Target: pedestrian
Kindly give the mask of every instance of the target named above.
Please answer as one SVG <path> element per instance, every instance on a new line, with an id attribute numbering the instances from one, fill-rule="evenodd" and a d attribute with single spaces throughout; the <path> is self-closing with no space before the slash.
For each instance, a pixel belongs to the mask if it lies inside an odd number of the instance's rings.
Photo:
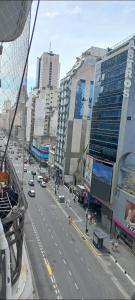
<path id="1" fill-rule="evenodd" d="M 113 239 L 112 244 L 112 251 L 115 251 L 115 243 Z"/>
<path id="2" fill-rule="evenodd" d="M 114 244 L 114 247 L 115 251 L 118 251 L 118 240 L 116 240 Z"/>
<path id="3" fill-rule="evenodd" d="M 72 219 L 70 215 L 69 214 L 68 220 L 70 225 L 72 223 Z"/>
<path id="4" fill-rule="evenodd" d="M 76 195 L 74 195 L 73 200 L 75 204 L 76 202 Z"/>

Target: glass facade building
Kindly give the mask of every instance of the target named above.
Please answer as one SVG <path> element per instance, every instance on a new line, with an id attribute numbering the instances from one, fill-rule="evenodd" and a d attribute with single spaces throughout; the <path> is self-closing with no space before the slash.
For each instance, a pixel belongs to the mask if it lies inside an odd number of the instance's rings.
<path id="1" fill-rule="evenodd" d="M 30 21 L 30 13 L 29 13 L 24 29 L 21 35 L 14 41 L 6 43 L 3 43 L 3 50 L 1 55 L 0 56 L 0 77 L 1 81 L 0 94 L 0 102 L 2 106 L 4 102 L 4 101 L 9 100 L 11 101 L 12 105 L 16 102 L 18 92 L 24 67 L 26 59 L 28 48 L 29 43 Z M 27 70 L 24 79 L 23 85 L 27 90 Z"/>
<path id="2" fill-rule="evenodd" d="M 89 148 L 89 154 L 94 157 L 114 162 L 116 161 L 119 131 L 121 115 L 121 110 L 122 106 L 124 85 L 126 65 L 127 63 L 127 55 L 128 51 L 127 50 L 117 53 L 109 58 L 109 54 L 108 52 L 106 59 L 102 61 L 97 63 L 95 84 L 94 101 L 92 116 L 91 130 Z M 110 54 L 112 54 L 111 50 Z"/>
<path id="3" fill-rule="evenodd" d="M 84 101 L 85 89 L 86 84 L 86 80 L 82 80 L 82 79 L 78 81 L 76 91 L 75 103 L 75 107 L 74 118 L 77 119 L 82 119 L 83 115 L 84 102 L 82 101 Z"/>

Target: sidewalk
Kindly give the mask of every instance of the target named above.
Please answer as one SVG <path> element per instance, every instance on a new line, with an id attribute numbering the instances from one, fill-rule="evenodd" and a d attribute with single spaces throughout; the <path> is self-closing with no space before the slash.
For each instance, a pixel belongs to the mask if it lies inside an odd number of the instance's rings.
<path id="1" fill-rule="evenodd" d="M 22 267 L 19 279 L 17 281 L 13 287 L 12 292 L 12 299 L 22 299 L 26 300 L 27 299 L 31 300 L 36 299 L 35 296 L 36 295 L 34 289 L 33 283 L 31 270 L 30 269 L 30 265 L 27 253 L 26 248 L 25 242 L 24 241 L 23 248 L 22 266 Z"/>
<path id="2" fill-rule="evenodd" d="M 113 252 L 112 249 L 112 239 L 111 239 L 109 234 L 107 234 L 102 228 L 102 233 L 103 231 L 105 235 L 104 242 L 104 247 L 108 250 L 103 254 L 105 255 L 109 255 L 110 253 L 110 258 L 111 258 L 115 261 L 122 267 L 123 271 L 126 271 L 129 275 L 135 282 L 135 256 L 131 253 L 129 248 L 125 245 L 123 241 L 119 240 L 119 247 L 117 252 Z M 67 200 L 68 206 L 67 208 L 65 205 L 65 208 L 76 223 L 77 225 L 83 233 L 85 233 L 86 223 L 86 212 L 78 202 L 77 200 L 75 204 L 73 200 L 73 195 L 69 192 L 68 188 L 64 186 L 60 186 L 58 192 L 59 195 L 64 195 L 66 200 Z M 88 224 L 88 236 L 87 234 L 88 239 L 92 242 L 93 236 L 93 231 L 100 229 L 101 229 L 98 224 L 91 224 L 93 225 Z M 48 184 L 50 189 L 54 190 L 54 182 L 55 181 L 51 180 Z"/>

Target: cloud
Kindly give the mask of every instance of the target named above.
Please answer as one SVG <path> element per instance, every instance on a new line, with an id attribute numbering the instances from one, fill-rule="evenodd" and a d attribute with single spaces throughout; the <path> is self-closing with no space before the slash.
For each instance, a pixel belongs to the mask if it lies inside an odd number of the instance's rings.
<path id="1" fill-rule="evenodd" d="M 131 6 L 126 6 L 125 8 L 124 6 L 123 13 L 123 14 L 127 15 L 134 12 L 135 10 L 135 6 L 129 7 Z"/>
<path id="2" fill-rule="evenodd" d="M 43 13 L 43 17 L 55 18 L 56 17 L 62 15 L 78 15 L 80 13 L 81 9 L 79 6 L 75 6 L 73 9 L 69 10 L 64 10 L 63 12 L 55 11 L 50 11 Z"/>
<path id="3" fill-rule="evenodd" d="M 73 10 L 69 12 L 71 13 L 69 14 L 75 15 L 79 14 L 81 10 L 82 9 L 78 6 L 75 6 Z"/>
<path id="4" fill-rule="evenodd" d="M 50 11 L 49 13 L 49 11 L 45 13 L 44 12 L 43 16 L 52 18 L 56 17 L 60 15 L 60 12 L 56 11 Z"/>

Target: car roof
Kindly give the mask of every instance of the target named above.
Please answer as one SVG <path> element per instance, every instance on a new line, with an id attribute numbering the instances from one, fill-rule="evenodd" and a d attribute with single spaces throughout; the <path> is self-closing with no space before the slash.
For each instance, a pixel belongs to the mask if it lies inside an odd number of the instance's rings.
<path id="1" fill-rule="evenodd" d="M 35 193 L 35 190 L 30 190 L 30 192 Z"/>

